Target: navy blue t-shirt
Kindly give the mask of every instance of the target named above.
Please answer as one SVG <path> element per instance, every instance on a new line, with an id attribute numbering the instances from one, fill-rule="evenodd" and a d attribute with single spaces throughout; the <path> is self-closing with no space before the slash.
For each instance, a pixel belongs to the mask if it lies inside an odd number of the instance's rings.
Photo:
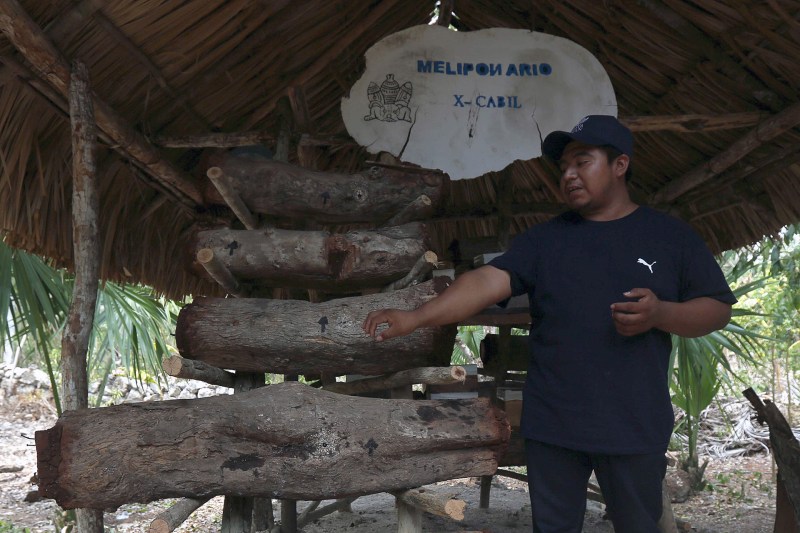
<path id="1" fill-rule="evenodd" d="M 622 294 L 634 288 L 649 288 L 663 301 L 680 302 L 704 296 L 732 304 L 736 301 L 716 261 L 700 237 L 686 223 L 642 205 L 622 219 L 604 222 L 588 221 L 572 211 L 533 227 L 516 238 L 508 251 L 488 264 L 510 272 L 513 295 L 528 293 L 532 321 L 529 339 L 531 355 L 525 387 L 521 430 L 524 437 L 580 451 L 610 454 L 662 453 L 667 448 L 674 421 L 668 386 L 668 367 L 671 339 L 669 334 L 656 329 L 630 337 L 618 334 L 614 326 L 609 305 L 630 300 Z"/>

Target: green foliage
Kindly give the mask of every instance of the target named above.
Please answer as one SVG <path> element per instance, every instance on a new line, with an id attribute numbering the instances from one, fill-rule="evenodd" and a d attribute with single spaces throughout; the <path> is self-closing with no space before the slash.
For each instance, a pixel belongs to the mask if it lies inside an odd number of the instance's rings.
<path id="1" fill-rule="evenodd" d="M 14 525 L 13 523 L 0 519 L 0 533 L 30 533 L 30 529 L 26 527 L 22 528 Z"/>
<path id="2" fill-rule="evenodd" d="M 480 360 L 480 343 L 487 334 L 491 328 L 487 328 L 483 326 L 459 326 L 458 331 L 451 358 L 451 364 L 457 365 L 474 364 Z"/>
<path id="3" fill-rule="evenodd" d="M 57 374 L 60 352 L 60 336 L 70 305 L 73 281 L 65 271 L 53 268 L 50 264 L 38 257 L 9 247 L 0 240 L 0 316 L 8 318 L 0 321 L 0 345 L 22 350 L 26 354 L 24 362 L 46 367 L 50 378 L 57 411 L 61 413 Z M 112 369 L 120 367 L 137 380 L 162 379 L 161 361 L 174 349 L 166 340 L 174 329 L 179 305 L 155 296 L 152 289 L 140 286 L 105 283 L 99 288 L 92 335 L 87 356 L 87 368 L 89 380 L 101 380 L 100 398 Z"/>

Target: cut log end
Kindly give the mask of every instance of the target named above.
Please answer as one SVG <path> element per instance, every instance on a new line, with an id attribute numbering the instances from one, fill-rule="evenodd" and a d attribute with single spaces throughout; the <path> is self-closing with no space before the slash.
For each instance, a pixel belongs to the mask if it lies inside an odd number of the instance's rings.
<path id="1" fill-rule="evenodd" d="M 445 513 L 451 518 L 455 520 L 459 521 L 464 519 L 464 513 L 466 506 L 466 502 L 462 500 L 451 499 L 446 502 L 444 508 Z"/>
<path id="2" fill-rule="evenodd" d="M 197 252 L 196 257 L 198 262 L 204 265 L 210 263 L 214 258 L 214 251 L 209 248 L 203 248 Z"/>
<path id="3" fill-rule="evenodd" d="M 171 531 L 170 527 L 166 520 L 160 518 L 156 518 L 158 519 L 153 520 L 150 525 L 147 533 L 170 533 Z"/>
<path id="4" fill-rule="evenodd" d="M 207 171 L 207 177 L 211 179 L 212 180 L 214 180 L 222 178 L 224 174 L 223 170 L 219 167 L 210 167 Z"/>
<path id="5" fill-rule="evenodd" d="M 460 382 L 464 382 L 466 378 L 467 373 L 463 366 L 452 366 L 450 369 L 450 374 L 453 379 Z"/>

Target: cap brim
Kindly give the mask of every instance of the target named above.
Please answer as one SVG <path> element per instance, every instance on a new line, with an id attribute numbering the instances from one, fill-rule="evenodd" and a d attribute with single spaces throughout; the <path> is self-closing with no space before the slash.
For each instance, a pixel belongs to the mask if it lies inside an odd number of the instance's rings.
<path id="1" fill-rule="evenodd" d="M 565 148 L 573 139 L 572 135 L 568 132 L 562 131 L 554 131 L 547 135 L 542 145 L 542 153 L 549 158 L 557 162 L 561 157 Z"/>
<path id="2" fill-rule="evenodd" d="M 567 145 L 573 141 L 577 141 L 589 145 L 601 146 L 609 144 L 604 140 L 583 132 L 578 132 L 574 133 L 561 131 L 554 131 L 547 135 L 542 145 L 542 153 L 554 161 L 560 160 Z"/>

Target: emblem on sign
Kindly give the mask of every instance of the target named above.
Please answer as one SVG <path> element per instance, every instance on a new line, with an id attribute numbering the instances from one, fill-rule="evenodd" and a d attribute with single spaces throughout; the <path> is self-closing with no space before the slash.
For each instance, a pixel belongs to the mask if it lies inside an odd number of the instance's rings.
<path id="1" fill-rule="evenodd" d="M 369 105 L 369 114 L 363 117 L 365 121 L 376 120 L 387 122 L 405 121 L 411 123 L 411 111 L 409 107 L 412 94 L 412 84 L 407 81 L 401 86 L 394 78 L 394 74 L 387 74 L 385 79 L 380 86 L 374 81 L 370 82 L 367 89 L 367 94 Z"/>

